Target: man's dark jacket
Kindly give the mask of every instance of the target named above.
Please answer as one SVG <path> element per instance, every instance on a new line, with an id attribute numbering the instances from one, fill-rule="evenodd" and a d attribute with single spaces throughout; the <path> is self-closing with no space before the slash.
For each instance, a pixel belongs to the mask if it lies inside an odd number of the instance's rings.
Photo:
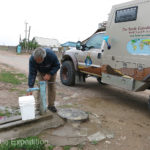
<path id="1" fill-rule="evenodd" d="M 34 60 L 34 58 L 32 54 L 29 60 L 29 71 L 28 84 L 31 89 L 34 85 L 37 73 L 37 72 L 49 74 L 53 76 L 58 71 L 60 67 L 60 64 L 57 57 L 53 51 L 47 48 L 45 49 L 46 53 L 46 57 L 45 57 L 43 62 L 39 64 L 35 62 L 37 61 Z"/>

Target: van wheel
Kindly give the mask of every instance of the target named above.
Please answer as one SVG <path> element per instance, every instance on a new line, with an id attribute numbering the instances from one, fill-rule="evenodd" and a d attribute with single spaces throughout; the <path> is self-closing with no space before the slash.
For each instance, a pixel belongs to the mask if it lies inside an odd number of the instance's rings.
<path id="1" fill-rule="evenodd" d="M 70 86 L 75 85 L 75 71 L 73 63 L 70 61 L 64 61 L 62 64 L 60 71 L 60 76 L 61 82 L 65 85 Z"/>
<path id="2" fill-rule="evenodd" d="M 98 77 L 97 80 L 100 86 L 101 85 L 107 85 L 105 83 L 101 82 L 101 77 Z"/>

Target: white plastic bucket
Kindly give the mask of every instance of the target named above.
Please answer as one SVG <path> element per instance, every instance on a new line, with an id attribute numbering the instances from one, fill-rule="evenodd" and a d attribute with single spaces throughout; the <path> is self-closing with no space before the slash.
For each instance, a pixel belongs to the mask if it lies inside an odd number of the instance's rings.
<path id="1" fill-rule="evenodd" d="M 22 120 L 27 120 L 36 118 L 35 117 L 35 101 L 34 96 L 21 96 L 23 97 L 19 97 L 19 104 L 21 112 Z"/>

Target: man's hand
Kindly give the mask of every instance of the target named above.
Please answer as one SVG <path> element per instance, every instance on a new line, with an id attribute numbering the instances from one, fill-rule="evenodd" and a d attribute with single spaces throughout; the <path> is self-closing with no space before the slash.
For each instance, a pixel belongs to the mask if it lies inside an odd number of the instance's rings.
<path id="1" fill-rule="evenodd" d="M 32 95 L 32 92 L 27 92 L 26 96 L 27 95 L 28 96 Z"/>
<path id="2" fill-rule="evenodd" d="M 49 74 L 44 74 L 46 75 L 42 78 L 47 81 L 51 79 L 51 75 Z"/>

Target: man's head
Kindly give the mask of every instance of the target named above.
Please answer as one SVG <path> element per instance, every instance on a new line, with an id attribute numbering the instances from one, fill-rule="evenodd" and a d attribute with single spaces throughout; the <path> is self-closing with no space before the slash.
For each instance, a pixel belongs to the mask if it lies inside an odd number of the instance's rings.
<path id="1" fill-rule="evenodd" d="M 38 49 L 37 47 L 33 53 L 34 61 L 35 59 L 36 63 L 40 64 L 41 63 L 43 62 L 45 57 L 46 57 L 46 51 L 42 48 L 39 47 Z"/>

